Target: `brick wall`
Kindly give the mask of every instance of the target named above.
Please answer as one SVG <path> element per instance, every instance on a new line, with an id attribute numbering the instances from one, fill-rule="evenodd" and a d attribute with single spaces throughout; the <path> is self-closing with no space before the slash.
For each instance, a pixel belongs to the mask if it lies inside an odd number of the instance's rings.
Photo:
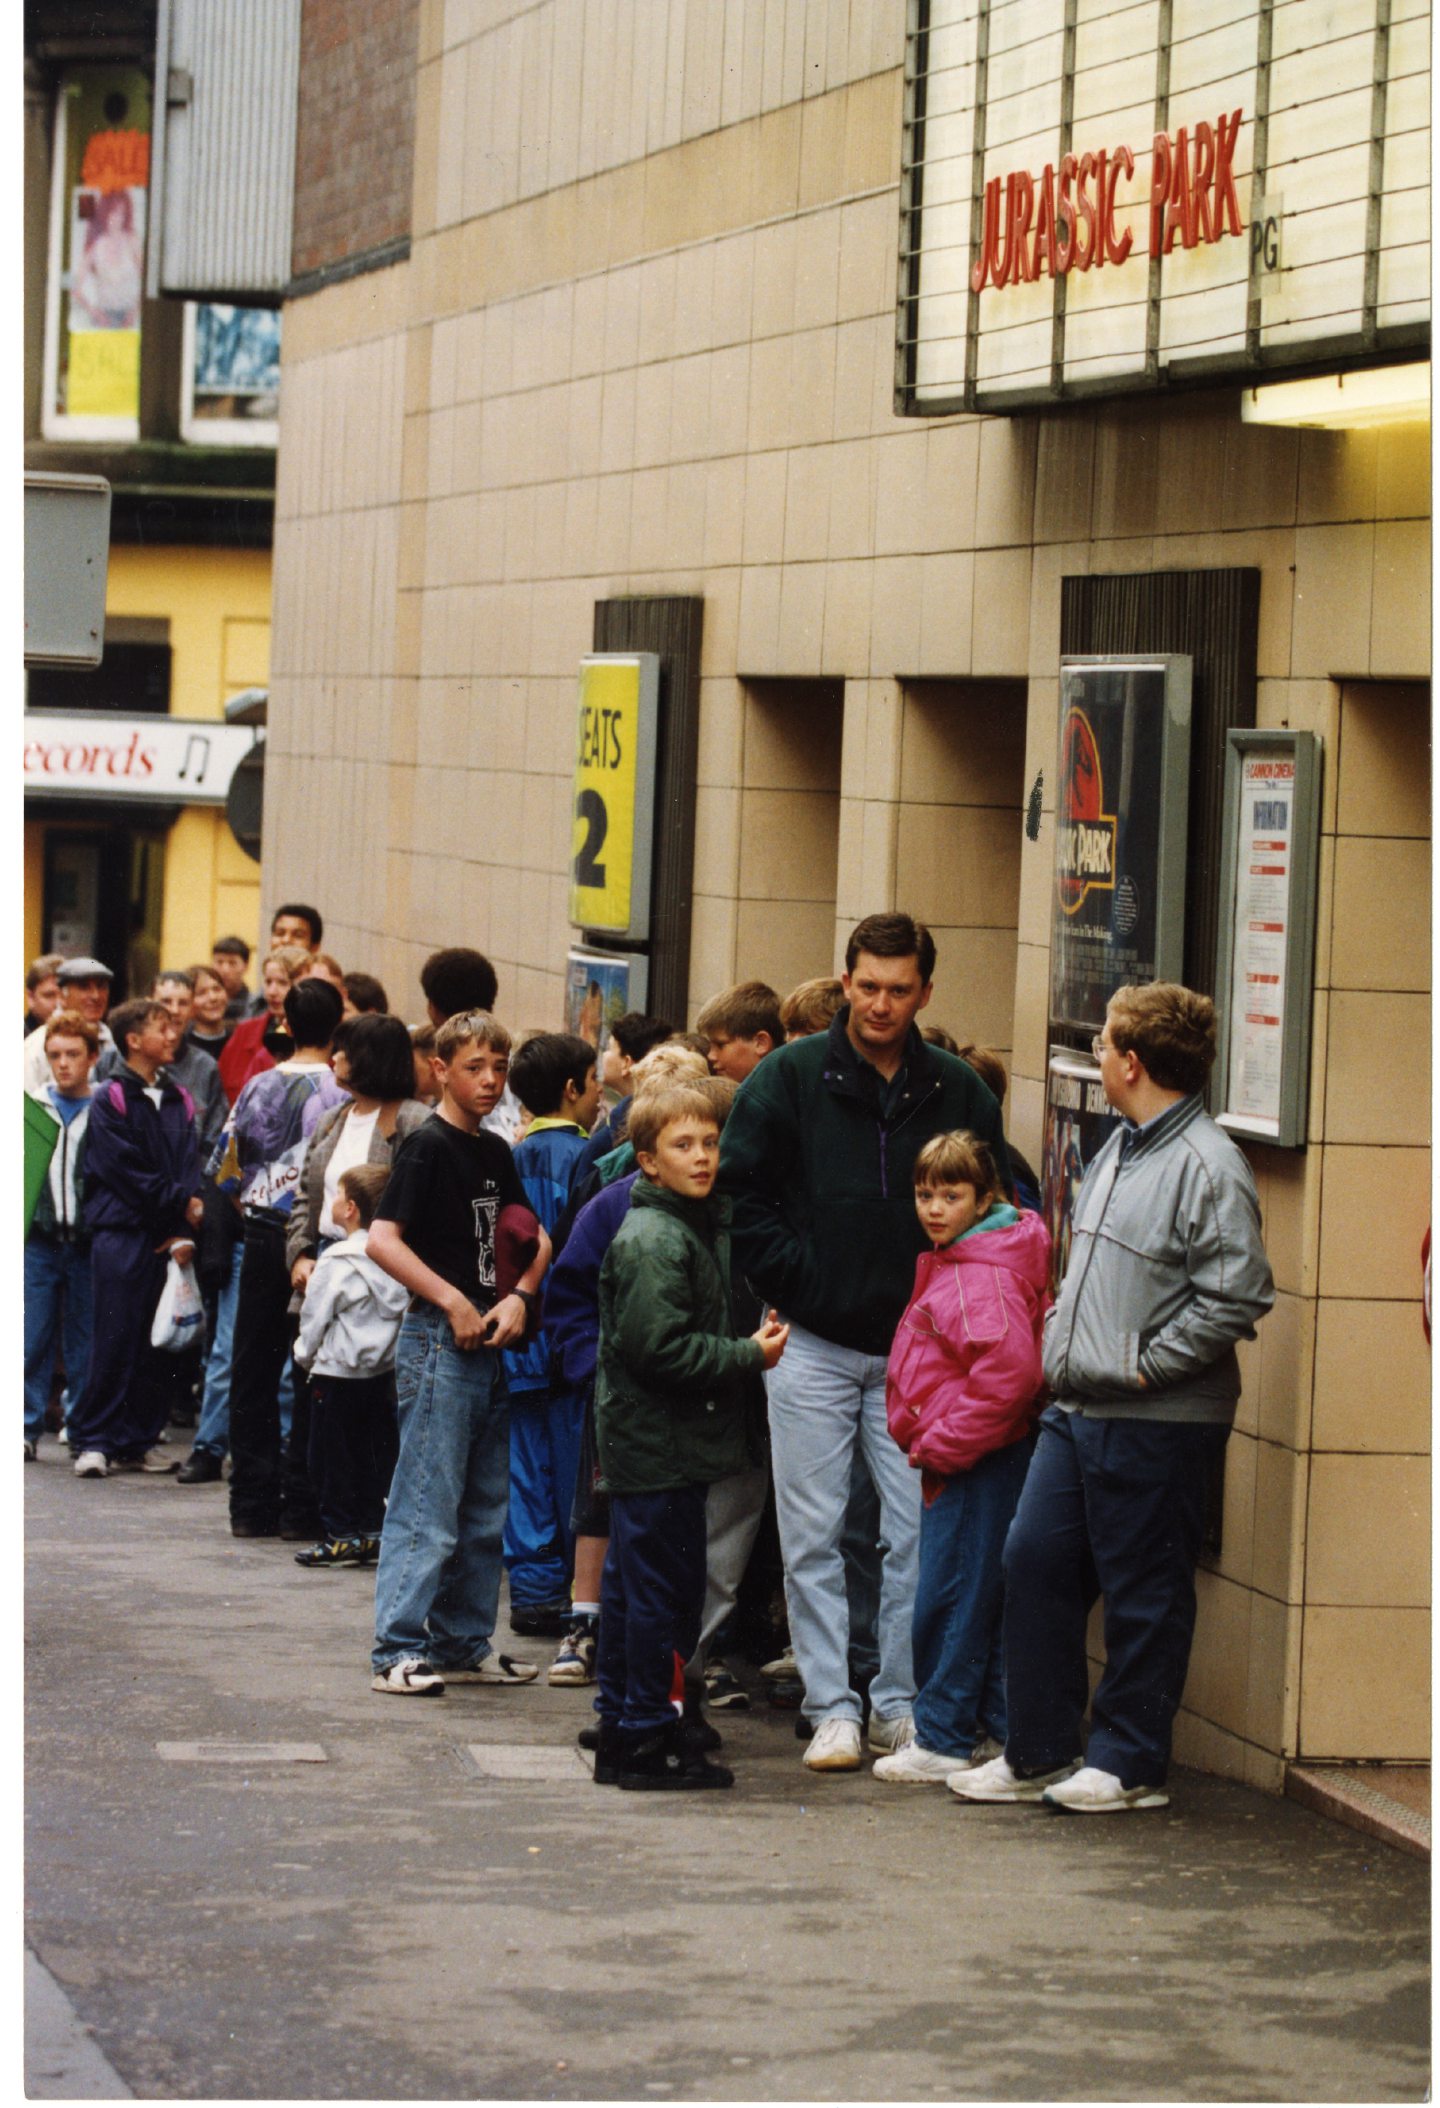
<path id="1" fill-rule="evenodd" d="M 292 268 L 297 277 L 362 254 L 409 234 L 415 117 L 416 0 L 304 0 Z"/>

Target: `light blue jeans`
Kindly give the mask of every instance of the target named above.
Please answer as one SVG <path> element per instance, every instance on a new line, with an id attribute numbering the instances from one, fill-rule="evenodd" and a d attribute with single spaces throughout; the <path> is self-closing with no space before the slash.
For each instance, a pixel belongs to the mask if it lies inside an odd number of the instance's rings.
<path id="1" fill-rule="evenodd" d="M 498 1614 L 502 1538 L 509 1492 L 510 1415 L 500 1354 L 488 1348 L 458 1349 L 447 1318 L 437 1307 L 404 1318 L 397 1347 L 396 1378 L 399 1454 L 385 1513 L 376 1582 L 374 1668 L 378 1671 L 405 1657 L 422 1657 L 439 1668 L 468 1666 L 488 1654 Z"/>
<path id="2" fill-rule="evenodd" d="M 858 1452 L 880 1498 L 882 1549 L 880 1604 L 877 1625 L 880 1665 L 869 1693 L 873 1712 L 886 1718 L 910 1713 L 914 1697 L 911 1628 L 917 1579 L 921 1491 L 919 1478 L 889 1434 L 885 1413 L 886 1360 L 833 1344 L 793 1324 L 786 1351 L 766 1379 L 776 1500 L 792 1644 L 805 1690 L 805 1712 L 815 1725 L 831 1718 L 861 1719 L 861 1701 L 851 1686 L 847 1661 L 849 1626 L 844 1563 L 839 1549 L 851 1487 L 852 1461 Z"/>
<path id="3" fill-rule="evenodd" d="M 235 1321 L 243 1240 L 234 1246 L 230 1272 L 217 1300 L 215 1331 L 205 1363 L 201 1408 L 193 1447 L 209 1451 L 223 1459 L 228 1452 L 231 1378 Z M 287 1356 L 279 1387 L 278 1401 L 282 1442 L 288 1438 L 293 1408 L 293 1369 Z"/>

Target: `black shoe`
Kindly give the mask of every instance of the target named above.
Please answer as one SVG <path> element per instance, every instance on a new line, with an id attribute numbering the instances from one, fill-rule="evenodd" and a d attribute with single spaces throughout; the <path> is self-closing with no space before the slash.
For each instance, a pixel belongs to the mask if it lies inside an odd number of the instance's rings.
<path id="1" fill-rule="evenodd" d="M 177 1483 L 187 1485 L 216 1482 L 221 1479 L 223 1471 L 223 1457 L 208 1449 L 196 1448 L 182 1465 L 177 1475 Z"/>
<path id="2" fill-rule="evenodd" d="M 366 1567 L 378 1564 L 381 1540 L 378 1535 L 362 1535 L 359 1540 L 361 1551 L 360 1565 Z"/>
<path id="3" fill-rule="evenodd" d="M 721 1733 L 697 1711 L 682 1718 L 679 1728 L 680 1743 L 684 1751 L 701 1754 L 719 1749 L 722 1745 Z"/>
<path id="4" fill-rule="evenodd" d="M 687 1684 L 683 1701 L 683 1709 L 679 1725 L 680 1744 L 684 1751 L 691 1754 L 702 1754 L 722 1747 L 721 1734 L 706 1718 L 703 1712 L 700 1691 Z"/>
<path id="5" fill-rule="evenodd" d="M 767 1686 L 768 1701 L 771 1707 L 778 1710 L 795 1710 L 803 1704 L 804 1686 L 800 1677 L 774 1679 Z"/>
<path id="6" fill-rule="evenodd" d="M 577 1733 L 576 1740 L 577 1744 L 580 1748 L 594 1752 L 599 1749 L 600 1728 L 598 1724 L 583 1728 Z"/>
<path id="7" fill-rule="evenodd" d="M 684 1750 L 677 1726 L 639 1734 L 624 1734 L 618 1761 L 618 1784 L 622 1791 L 690 1791 L 732 1787 L 734 1774 L 725 1767 L 709 1763 L 701 1754 Z"/>
<path id="8" fill-rule="evenodd" d="M 318 1515 L 313 1515 L 297 1521 L 293 1518 L 282 1517 L 277 1531 L 282 1540 L 293 1542 L 314 1542 L 322 1537 L 323 1526 Z"/>
<path id="9" fill-rule="evenodd" d="M 567 1603 L 548 1603 L 511 1608 L 509 1626 L 518 1635 L 534 1637 L 565 1638 L 573 1621 L 571 1606 Z"/>
<path id="10" fill-rule="evenodd" d="M 238 1538 L 271 1538 L 281 1535 L 278 1522 L 263 1522 L 251 1519 L 231 1517 L 231 1534 Z"/>
<path id="11" fill-rule="evenodd" d="M 595 1730 L 595 1757 L 593 1775 L 595 1784 L 620 1784 L 620 1760 L 622 1753 L 622 1737 L 620 1728 L 601 1722 Z"/>
<path id="12" fill-rule="evenodd" d="M 361 1566 L 364 1562 L 361 1538 L 324 1539 L 294 1555 L 295 1563 L 307 1569 L 326 1569 Z"/>

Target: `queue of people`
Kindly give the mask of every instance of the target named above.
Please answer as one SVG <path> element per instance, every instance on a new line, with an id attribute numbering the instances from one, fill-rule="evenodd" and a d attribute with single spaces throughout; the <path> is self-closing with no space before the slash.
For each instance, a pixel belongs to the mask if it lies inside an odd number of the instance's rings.
<path id="1" fill-rule="evenodd" d="M 729 1787 L 713 1714 L 750 1701 L 724 1650 L 752 1577 L 783 1576 L 781 1651 L 761 1676 L 796 1687 L 810 1772 L 857 1772 L 867 1746 L 885 1783 L 946 1788 L 957 1798 L 1104 1813 L 1161 1807 L 1193 1629 L 1204 1493 L 1240 1395 L 1235 1351 L 1273 1300 L 1249 1167 L 1202 1107 L 1216 1033 L 1210 999 L 1168 983 L 1116 990 L 1095 1054 L 1118 1124 L 1081 1185 L 1067 1275 L 1051 1301 L 1051 1248 L 1033 1172 L 1006 1141 L 1000 1057 L 923 1022 L 936 968 L 931 933 L 904 913 L 867 916 L 850 935 L 843 973 L 778 992 L 744 981 L 701 1007 L 693 1034 L 639 1013 L 615 1020 L 604 1045 L 545 1030 L 511 1041 L 490 962 L 462 946 L 432 954 L 421 974 L 426 1019 L 405 1026 L 372 976 L 341 973 L 314 908 L 278 910 L 253 997 L 238 937 L 106 1016 L 110 975 L 99 960 L 37 960 L 27 978 L 26 1460 L 36 1457 L 56 1391 L 78 1478 L 130 1470 L 227 1485 L 233 1535 L 296 1541 L 302 1569 L 374 1568 L 373 1691 L 442 1698 L 448 1684 L 527 1685 L 541 1670 L 494 1645 L 507 1569 L 512 1630 L 559 1640 L 548 1681 L 594 1690 L 594 1778 L 632 1792 Z M 168 1270 L 194 1268 L 209 1323 L 190 1457 L 174 1451 L 179 1359 L 151 1336 Z M 1087 1617 L 1103 1595 L 1107 1657 L 1085 1734 Z"/>

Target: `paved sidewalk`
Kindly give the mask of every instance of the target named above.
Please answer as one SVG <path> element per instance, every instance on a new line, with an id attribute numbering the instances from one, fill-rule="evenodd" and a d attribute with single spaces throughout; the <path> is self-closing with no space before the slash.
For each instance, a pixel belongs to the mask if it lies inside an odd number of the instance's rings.
<path id="1" fill-rule="evenodd" d="M 298 1570 L 287 1545 L 230 1538 L 223 1490 L 137 1477 L 77 1483 L 49 1440 L 25 1475 L 27 1519 L 28 1939 L 123 2082 L 138 2097 L 621 2099 L 1422 2100 L 1428 2079 L 1427 1867 L 1298 1806 L 1193 1773 L 1176 1776 L 1172 1810 L 1105 1821 L 957 1805 L 947 1793 L 803 1772 L 791 1714 L 720 1716 L 738 1787 L 718 1796 L 635 1796 L 595 1787 L 571 1752 L 589 1692 L 460 1688 L 440 1702 L 380 1697 L 368 1691 L 370 1576 Z M 255 1754 L 260 1744 L 319 1745 L 300 1760 Z M 160 1744 L 198 1744 L 198 1760 L 161 1758 Z M 550 1643 L 505 1642 L 546 1661 Z"/>

